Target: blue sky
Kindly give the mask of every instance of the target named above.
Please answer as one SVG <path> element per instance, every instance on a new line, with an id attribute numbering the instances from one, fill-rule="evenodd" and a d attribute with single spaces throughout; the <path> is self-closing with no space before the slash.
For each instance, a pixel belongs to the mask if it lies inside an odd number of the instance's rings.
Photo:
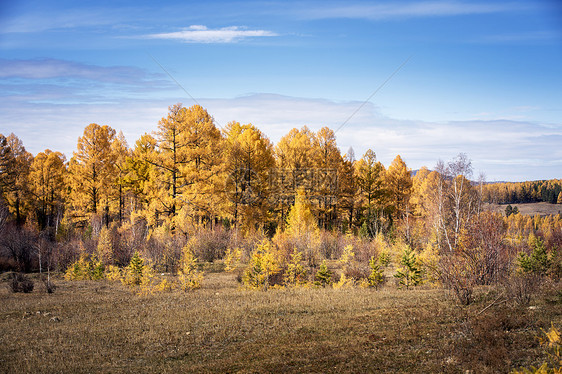
<path id="1" fill-rule="evenodd" d="M 358 158 L 370 147 L 386 166 L 399 153 L 411 168 L 433 167 L 439 159 L 447 160 L 464 151 L 473 161 L 475 172 L 485 172 L 488 181 L 562 178 L 562 5 L 556 1 L 207 1 L 23 1 L 0 1 L 0 134 L 15 133 L 34 155 L 47 148 L 62 151 L 70 158 L 85 127 L 93 122 L 123 131 L 131 146 L 144 133 L 156 130 L 159 119 L 167 114 L 167 107 L 180 101 L 187 107 L 197 102 L 206 108 L 220 127 L 233 120 L 256 125 L 275 142 L 292 128 L 306 126 L 316 131 L 325 125 L 337 131 L 336 135 L 343 154 L 352 145 Z"/>

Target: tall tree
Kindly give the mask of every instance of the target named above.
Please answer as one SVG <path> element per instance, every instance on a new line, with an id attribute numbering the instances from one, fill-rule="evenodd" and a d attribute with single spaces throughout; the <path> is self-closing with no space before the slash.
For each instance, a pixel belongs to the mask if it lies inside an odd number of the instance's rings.
<path id="1" fill-rule="evenodd" d="M 277 167 L 271 177 L 273 187 L 273 192 L 278 198 L 275 205 L 275 210 L 281 213 L 279 218 L 282 225 L 284 224 L 286 212 L 289 207 L 293 205 L 293 201 L 298 189 L 302 189 L 306 195 L 311 195 L 313 190 L 314 174 L 314 169 L 316 165 L 316 158 L 317 140 L 315 134 L 305 126 L 300 129 L 294 128 L 286 135 L 282 137 L 275 147 L 275 157 Z"/>
<path id="2" fill-rule="evenodd" d="M 0 197 L 4 198 L 4 195 L 14 183 L 15 179 L 15 159 L 11 148 L 8 143 L 8 139 L 4 135 L 0 134 Z"/>
<path id="3" fill-rule="evenodd" d="M 243 125 L 237 122 L 230 122 L 224 130 L 226 152 L 227 156 L 226 161 L 228 175 L 225 188 L 230 202 L 229 213 L 236 223 L 241 222 L 245 228 L 249 229 L 265 222 L 270 199 L 269 180 L 269 175 L 275 164 L 273 156 L 273 146 L 269 139 L 259 130 L 251 124 Z"/>
<path id="4" fill-rule="evenodd" d="M 400 219 L 406 215 L 409 208 L 408 205 L 411 193 L 412 183 L 411 170 L 406 165 L 406 164 L 398 154 L 389 167 L 386 173 L 386 182 L 389 194 L 389 200 L 392 211 L 395 218 Z"/>
<path id="5" fill-rule="evenodd" d="M 316 142 L 317 146 L 316 157 L 316 168 L 314 194 L 318 203 L 318 214 L 321 226 L 328 229 L 337 218 L 337 208 L 336 203 L 339 196 L 338 179 L 338 170 L 342 167 L 343 160 L 336 142 L 335 132 L 327 127 L 322 127 L 316 134 Z"/>
<path id="6" fill-rule="evenodd" d="M 344 157 L 338 172 L 338 179 L 339 193 L 338 206 L 341 211 L 340 214 L 345 215 L 349 228 L 353 227 L 355 218 L 355 211 L 358 188 L 355 165 L 356 161 L 352 147 Z"/>
<path id="7" fill-rule="evenodd" d="M 158 198 L 154 200 L 155 207 L 158 212 L 163 213 L 171 220 L 175 220 L 180 208 L 184 217 L 188 217 L 193 222 L 206 219 L 212 222 L 215 216 L 219 213 L 221 204 L 224 204 L 221 185 L 224 177 L 223 169 L 224 165 L 222 161 L 223 153 L 222 137 L 212 118 L 205 109 L 198 105 L 186 108 L 179 104 L 170 106 L 168 116 L 160 120 L 157 135 L 157 148 L 153 158 L 148 160 L 155 168 L 154 176 L 159 191 Z"/>
<path id="8" fill-rule="evenodd" d="M 115 182 L 117 156 L 112 146 L 116 137 L 115 130 L 106 125 L 102 126 L 92 123 L 85 128 L 83 136 L 78 139 L 77 149 L 69 163 L 70 202 L 73 212 L 74 218 L 80 220 L 89 219 L 93 215 L 103 214 L 104 221 L 108 226 L 110 212 L 111 190 Z"/>
<path id="9" fill-rule="evenodd" d="M 127 164 L 126 162 L 132 153 L 122 132 L 120 131 L 115 138 L 111 145 L 115 158 L 115 170 L 116 172 L 112 190 L 112 203 L 116 208 L 114 209 L 117 213 L 120 226 L 125 216 L 125 197 L 126 183 L 125 179 L 127 172 Z"/>
<path id="10" fill-rule="evenodd" d="M 16 223 L 20 225 L 24 223 L 27 214 L 31 208 L 29 191 L 28 186 L 28 177 L 31 164 L 33 157 L 31 153 L 27 152 L 20 139 L 12 133 L 6 138 L 4 149 L 1 153 L 5 153 L 7 164 L 5 164 L 7 173 L 3 188 L 4 196 L 10 209 L 16 220 Z"/>
<path id="11" fill-rule="evenodd" d="M 61 153 L 52 151 L 48 149 L 43 152 L 38 153 L 32 162 L 29 177 L 29 186 L 35 200 L 37 220 L 40 228 L 53 227 L 58 228 L 58 224 L 62 218 L 64 208 L 66 184 L 65 183 L 66 173 L 65 156 Z"/>
<path id="12" fill-rule="evenodd" d="M 121 181 L 125 189 L 132 199 L 129 209 L 132 212 L 137 212 L 146 219 L 149 224 L 153 225 L 157 219 L 153 212 L 149 212 L 149 204 L 152 198 L 156 198 L 156 193 L 155 182 L 156 177 L 152 178 L 155 173 L 153 164 L 148 161 L 156 158 L 155 153 L 156 153 L 157 141 L 153 136 L 145 133 L 136 141 L 135 146 L 131 153 L 126 157 L 124 165 L 124 175 Z"/>
<path id="13" fill-rule="evenodd" d="M 363 219 L 363 231 L 371 237 L 375 236 L 382 228 L 385 218 L 384 209 L 386 205 L 387 191 L 384 181 L 385 175 L 385 169 L 383 164 L 377 161 L 375 152 L 370 149 L 368 149 L 361 159 L 355 165 L 356 169 L 357 181 L 360 193 L 360 203 L 362 207 Z"/>

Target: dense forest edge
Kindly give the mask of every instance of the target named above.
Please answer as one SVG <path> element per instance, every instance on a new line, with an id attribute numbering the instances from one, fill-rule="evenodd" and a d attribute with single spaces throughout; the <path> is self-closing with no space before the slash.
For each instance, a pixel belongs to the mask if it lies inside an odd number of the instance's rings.
<path id="1" fill-rule="evenodd" d="M 209 274 L 229 273 L 241 289 L 264 291 L 296 289 L 325 290 L 444 289 L 454 302 L 467 307 L 478 301 L 481 288 L 493 289 L 498 298 L 490 304 L 507 303 L 524 308 L 539 297 L 562 304 L 562 214 L 524 214 L 510 204 L 537 203 L 562 204 L 562 180 L 535 181 L 515 183 L 488 183 L 481 177 L 474 178 L 471 160 L 464 154 L 413 173 L 399 154 L 387 168 L 370 148 L 357 160 L 351 148 L 343 155 L 337 146 L 334 131 L 326 127 L 314 132 L 305 127 L 291 130 L 275 145 L 255 125 L 232 122 L 219 129 L 210 114 L 198 104 L 188 108 L 178 104 L 171 106 L 152 134 L 145 134 L 130 148 L 123 135 L 110 127 L 93 123 L 86 127 L 71 158 L 49 149 L 32 156 L 15 134 L 0 135 L 0 269 L 12 292 L 33 292 L 37 272 L 44 291 L 54 293 L 58 282 L 89 281 L 115 282 L 143 296 L 177 292 L 200 292 Z"/>

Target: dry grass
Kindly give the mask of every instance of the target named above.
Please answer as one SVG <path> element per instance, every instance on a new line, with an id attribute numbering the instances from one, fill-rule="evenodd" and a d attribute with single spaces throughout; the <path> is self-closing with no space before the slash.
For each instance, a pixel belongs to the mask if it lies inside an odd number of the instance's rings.
<path id="1" fill-rule="evenodd" d="M 347 372 L 458 373 L 470 369 L 476 372 L 505 372 L 510 368 L 539 363 L 542 358 L 536 337 L 540 332 L 540 328 L 562 323 L 562 309 L 559 303 L 539 301 L 534 309 L 496 305 L 479 314 L 496 297 L 481 290 L 479 301 L 468 307 L 458 307 L 440 290 L 418 289 L 411 291 L 400 291 L 391 286 L 379 291 L 367 289 L 291 289 L 256 292 L 240 290 L 232 274 L 212 273 L 206 276 L 203 288 L 191 293 L 174 292 L 149 296 L 137 296 L 121 284 L 108 282 L 56 280 L 57 290 L 53 295 L 42 292 L 39 287 L 30 294 L 11 294 L 3 283 L 0 287 L 0 373 L 113 373 L 220 372 L 261 373 L 265 372 L 302 373 Z"/>
<path id="2" fill-rule="evenodd" d="M 556 215 L 562 212 L 562 204 L 553 204 L 545 202 L 539 202 L 537 203 L 533 203 L 511 204 L 512 207 L 517 207 L 520 213 L 524 215 L 529 215 L 533 216 L 537 214 L 543 216 L 552 215 Z M 491 211 L 500 213 L 505 214 L 505 210 L 508 204 L 486 204 Z"/>

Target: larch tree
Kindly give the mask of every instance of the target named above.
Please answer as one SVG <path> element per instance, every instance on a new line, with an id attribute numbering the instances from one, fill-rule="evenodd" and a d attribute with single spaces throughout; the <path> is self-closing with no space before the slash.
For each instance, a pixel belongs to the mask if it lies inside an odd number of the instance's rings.
<path id="1" fill-rule="evenodd" d="M 4 135 L 0 134 L 0 197 L 4 198 L 5 194 L 14 183 L 15 179 L 15 159 L 12 150 L 8 144 L 8 139 Z"/>
<path id="2" fill-rule="evenodd" d="M 384 219 L 384 211 L 387 192 L 385 184 L 385 169 L 381 162 L 377 162 L 375 152 L 369 149 L 355 165 L 356 178 L 359 191 L 360 205 L 362 206 L 363 224 L 363 232 L 373 238 L 383 227 Z"/>
<path id="3" fill-rule="evenodd" d="M 28 185 L 28 178 L 31 164 L 33 157 L 31 153 L 27 152 L 20 139 L 12 133 L 6 139 L 6 146 L 9 150 L 11 160 L 8 162 L 9 170 L 7 170 L 8 178 L 8 182 L 4 187 L 4 197 L 12 214 L 15 216 L 16 222 L 19 226 L 24 223 L 27 215 L 31 209 L 31 202 Z"/>
<path id="4" fill-rule="evenodd" d="M 295 237 L 302 237 L 318 230 L 318 224 L 316 218 L 313 214 L 311 209 L 311 205 L 306 196 L 304 190 L 299 189 L 296 195 L 294 204 L 291 208 L 287 218 L 287 226 L 285 232 L 289 235 Z"/>
<path id="5" fill-rule="evenodd" d="M 291 206 L 295 195 L 299 188 L 304 190 L 307 195 L 310 195 L 313 189 L 313 174 L 316 163 L 315 161 L 316 157 L 317 141 L 315 134 L 305 126 L 300 129 L 293 128 L 288 134 L 282 137 L 275 147 L 275 156 L 277 168 L 272 175 L 273 192 L 278 198 L 274 207 L 276 211 L 280 212 L 280 221 L 282 225 L 286 217 L 286 208 Z"/>
<path id="6" fill-rule="evenodd" d="M 396 218 L 402 218 L 407 212 L 412 185 L 411 169 L 408 168 L 406 164 L 398 154 L 387 170 L 385 179 L 389 195 L 389 201 Z"/>
<path id="7" fill-rule="evenodd" d="M 316 142 L 317 146 L 316 155 L 316 166 L 317 168 L 315 178 L 314 194 L 318 202 L 318 215 L 321 226 L 326 229 L 330 227 L 331 223 L 337 219 L 337 208 L 336 203 L 339 196 L 338 179 L 338 170 L 342 167 L 343 160 L 336 142 L 335 132 L 327 127 L 322 127 L 316 134 Z"/>
<path id="8" fill-rule="evenodd" d="M 273 146 L 269 139 L 259 130 L 251 124 L 243 125 L 237 122 L 231 122 L 226 127 L 224 131 L 226 155 L 226 164 L 228 176 L 226 180 L 225 187 L 230 205 L 228 212 L 236 224 L 240 221 L 245 229 L 251 229 L 265 222 L 269 205 L 270 192 L 269 185 L 269 175 L 275 164 L 273 153 Z"/>
<path id="9" fill-rule="evenodd" d="M 78 139 L 77 149 L 69 163 L 69 183 L 71 191 L 69 198 L 74 218 L 80 221 L 88 220 L 93 215 L 103 215 L 103 222 L 108 226 L 110 218 L 110 212 L 111 190 L 115 182 L 117 156 L 112 145 L 116 137 L 115 130 L 106 125 L 102 126 L 92 123 L 85 128 L 83 136 Z"/>
<path id="10" fill-rule="evenodd" d="M 56 232 L 63 215 L 64 210 L 66 186 L 65 182 L 66 174 L 65 156 L 61 153 L 52 151 L 48 149 L 43 152 L 38 153 L 33 160 L 30 170 L 29 179 L 29 184 L 30 190 L 34 197 L 37 223 L 41 229 L 48 227 L 54 227 Z"/>
<path id="11" fill-rule="evenodd" d="M 354 225 L 356 201 L 358 189 L 358 184 L 357 182 L 355 164 L 356 162 L 353 149 L 350 148 L 344 157 L 338 171 L 338 188 L 339 192 L 338 201 L 338 208 L 340 211 L 340 217 L 345 216 L 350 229 Z"/>
<path id="12" fill-rule="evenodd" d="M 113 210 L 117 212 L 117 218 L 120 225 L 123 221 L 125 214 L 126 177 L 127 171 L 127 166 L 126 162 L 132 153 L 122 132 L 120 131 L 115 138 L 111 145 L 113 154 L 115 155 L 115 171 L 113 187 L 111 192 L 112 196 L 111 203 L 115 208 Z"/>
<path id="13" fill-rule="evenodd" d="M 145 133 L 136 141 L 135 146 L 125 160 L 123 168 L 124 170 L 124 175 L 121 181 L 125 189 L 131 198 L 129 210 L 132 212 L 137 212 L 140 216 L 144 217 L 149 224 L 153 225 L 158 218 L 149 211 L 149 204 L 153 196 L 156 196 L 155 180 L 152 177 L 154 173 L 154 166 L 148 161 L 157 158 L 153 155 L 156 153 L 157 141 L 153 136 Z"/>
<path id="14" fill-rule="evenodd" d="M 294 170 L 313 168 L 315 165 L 315 151 L 317 143 L 317 140 L 314 133 L 305 126 L 300 129 L 301 130 L 294 128 L 286 135 L 282 137 L 275 147 L 275 154 L 278 167 Z"/>
<path id="15" fill-rule="evenodd" d="M 216 127 L 212 118 L 205 109 L 198 105 L 186 108 L 179 104 L 170 106 L 168 116 L 160 120 L 157 133 L 157 147 L 153 158 L 147 160 L 154 166 L 153 180 L 155 181 L 158 194 L 153 204 L 157 204 L 156 211 L 165 215 L 172 221 L 172 227 L 176 227 L 175 221 L 180 209 L 183 209 L 182 216 L 193 223 L 208 219 L 211 223 L 220 211 L 220 207 L 224 202 L 221 185 L 224 186 L 222 139 L 220 132 Z"/>

